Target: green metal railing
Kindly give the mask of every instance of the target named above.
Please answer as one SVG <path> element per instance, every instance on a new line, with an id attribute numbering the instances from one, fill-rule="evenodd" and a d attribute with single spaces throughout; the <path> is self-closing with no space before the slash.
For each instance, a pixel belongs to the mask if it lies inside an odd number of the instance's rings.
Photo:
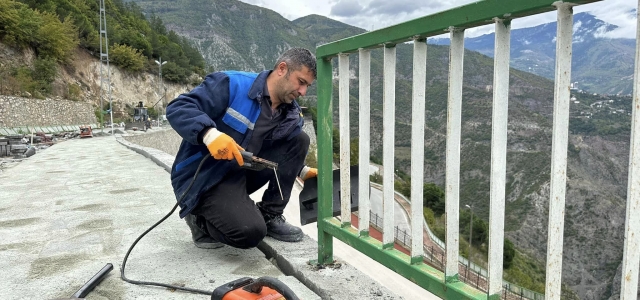
<path id="1" fill-rule="evenodd" d="M 504 234 L 504 189 L 504 178 L 506 159 L 506 108 L 508 89 L 510 24 L 513 19 L 558 10 L 558 31 L 555 98 L 554 104 L 568 102 L 571 59 L 572 6 L 600 1 L 588 0 L 565 2 L 553 0 L 485 0 L 319 46 L 316 50 L 317 66 L 319 200 L 318 215 L 318 264 L 333 263 L 333 238 L 337 238 L 439 297 L 447 299 L 500 299 L 502 287 L 502 245 Z M 363 63 L 370 64 L 370 56 L 367 51 L 376 48 L 385 48 L 384 117 L 393 116 L 395 100 L 393 93 L 395 85 L 386 81 L 395 81 L 395 44 L 414 42 L 414 78 L 425 69 L 422 65 L 426 60 L 426 38 L 446 33 L 451 33 L 451 40 L 447 136 L 447 242 L 447 264 L 444 272 L 423 263 L 423 252 L 417 249 L 409 256 L 393 248 L 393 239 L 380 241 L 369 236 L 367 227 L 358 229 L 352 226 L 348 214 L 342 213 L 340 220 L 332 216 L 333 179 L 332 174 L 333 151 L 332 147 L 333 111 L 333 59 L 338 57 L 340 74 L 348 71 L 348 56 L 360 55 L 360 68 L 362 73 Z M 494 73 L 494 104 L 492 144 L 492 158 L 489 277 L 489 292 L 482 292 L 460 281 L 458 275 L 458 229 L 459 201 L 458 197 L 460 110 L 462 82 L 463 34 L 465 29 L 489 24 L 496 24 L 496 49 Z M 559 299 L 560 288 L 562 236 L 564 221 L 564 191 L 566 164 L 566 133 L 568 126 L 568 106 L 554 105 L 554 124 L 553 135 L 551 192 L 549 226 L 549 244 L 547 262 L 546 299 Z M 340 91 L 341 149 L 348 149 L 349 134 L 348 119 L 348 78 L 340 77 L 339 86 Z M 414 165 L 423 166 L 423 160 L 414 158 L 414 146 L 422 156 L 424 145 L 412 138 L 412 195 L 421 195 L 422 169 L 413 170 Z M 424 85 L 414 83 L 414 104 L 424 110 Z M 393 136 L 390 141 L 384 136 L 383 161 L 393 161 Z M 368 198 L 361 192 L 361 204 L 359 216 L 368 216 Z M 369 102 L 369 67 L 365 64 L 366 76 L 364 85 L 366 96 L 359 102 Z M 385 174 L 394 167 L 392 162 L 390 167 L 385 166 L 384 185 L 393 187 L 392 175 Z M 394 132 L 394 121 L 385 120 L 385 135 Z M 348 155 L 341 154 L 341 170 L 348 165 Z M 369 126 L 369 118 L 360 121 L 360 128 Z M 422 198 L 413 201 L 412 206 L 422 207 Z M 361 130 L 360 147 L 369 147 L 368 140 L 363 143 Z M 629 265 L 637 264 L 637 257 L 631 255 Z M 625 247 L 633 250 L 636 245 L 629 242 Z M 342 207 L 347 207 L 343 189 Z M 420 130 L 412 132 L 412 136 L 420 136 Z M 349 178 L 348 173 L 343 173 L 340 179 Z M 362 81 L 360 97 L 364 97 Z M 629 205 L 628 211 L 638 209 Z M 634 218 L 631 223 L 636 224 L 638 220 Z M 370 107 L 366 104 L 367 114 Z M 342 183 L 342 187 L 350 185 Z M 368 131 L 364 135 L 368 138 Z"/>

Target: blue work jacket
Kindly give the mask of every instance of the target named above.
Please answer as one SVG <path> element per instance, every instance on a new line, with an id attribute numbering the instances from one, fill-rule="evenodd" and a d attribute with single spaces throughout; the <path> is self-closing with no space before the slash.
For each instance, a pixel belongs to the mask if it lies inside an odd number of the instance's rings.
<path id="1" fill-rule="evenodd" d="M 199 138 L 203 130 L 214 127 L 230 136 L 245 150 L 251 139 L 254 127 L 259 116 L 267 77 L 271 71 L 264 71 L 258 74 L 234 71 L 210 73 L 201 84 L 189 92 L 179 96 L 167 105 L 167 118 L 173 129 L 183 138 L 171 170 L 171 180 L 175 195 L 181 208 L 179 217 L 183 218 L 197 206 L 201 194 L 218 184 L 233 164 L 237 164 L 236 160 L 219 160 L 209 157 L 202 166 L 191 188 L 187 190 L 201 161 L 209 151 Z M 272 131 L 272 140 L 285 139 L 289 140 L 301 133 L 303 122 L 300 106 L 295 101 L 290 105 L 286 105 L 285 119 Z"/>

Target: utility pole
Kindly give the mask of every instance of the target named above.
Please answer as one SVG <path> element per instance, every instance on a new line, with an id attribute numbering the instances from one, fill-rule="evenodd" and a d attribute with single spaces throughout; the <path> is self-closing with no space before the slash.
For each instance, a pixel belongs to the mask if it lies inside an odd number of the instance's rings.
<path id="1" fill-rule="evenodd" d="M 161 113 L 163 108 L 164 98 L 163 100 L 164 95 L 162 92 L 162 85 L 163 87 L 162 78 L 162 74 L 161 69 L 162 65 L 166 64 L 168 62 L 166 61 L 162 62 L 162 60 L 160 56 L 159 58 L 159 62 L 157 59 L 155 62 L 159 67 L 159 73 L 158 90 L 158 94 L 160 98 L 160 107 L 159 107 L 157 119 L 158 123 L 158 127 L 160 127 L 160 123 Z"/>
<path id="2" fill-rule="evenodd" d="M 103 133 L 104 126 L 103 100 L 105 96 L 103 84 L 104 86 L 106 84 L 107 93 L 106 94 L 107 98 L 108 96 L 111 128 L 111 133 L 113 136 L 113 114 L 111 94 L 110 73 L 108 51 L 108 43 L 107 28 L 106 17 L 105 2 L 104 0 L 100 0 L 100 110 L 100 127 Z"/>
<path id="3" fill-rule="evenodd" d="M 469 208 L 471 214 L 470 219 L 470 223 L 469 244 L 468 257 L 468 261 L 467 274 L 469 271 L 471 262 L 472 236 L 473 215 L 473 205 L 469 206 L 467 203 L 466 207 Z M 467 275 L 467 280 L 469 280 L 469 278 Z"/>

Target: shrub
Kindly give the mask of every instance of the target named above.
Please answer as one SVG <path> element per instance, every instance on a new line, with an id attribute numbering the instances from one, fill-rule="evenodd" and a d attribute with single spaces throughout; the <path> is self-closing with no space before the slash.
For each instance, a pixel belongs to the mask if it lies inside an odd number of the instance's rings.
<path id="1" fill-rule="evenodd" d="M 19 91 L 26 91 L 33 94 L 36 89 L 36 83 L 32 77 L 32 70 L 26 67 L 19 67 L 14 70 L 13 75 L 17 83 Z"/>
<path id="2" fill-rule="evenodd" d="M 370 175 L 370 181 L 375 183 L 382 184 L 382 175 L 380 173 L 376 172 L 374 174 Z"/>
<path id="3" fill-rule="evenodd" d="M 178 66 L 175 62 L 171 61 L 168 61 L 162 68 L 163 77 L 166 79 L 170 81 L 179 82 L 183 82 L 185 81 L 187 77 L 186 70 Z"/>
<path id="4" fill-rule="evenodd" d="M 309 150 L 306 157 L 305 162 L 306 165 L 313 168 L 317 168 L 316 145 L 310 145 Z"/>
<path id="5" fill-rule="evenodd" d="M 45 58 L 39 58 L 34 61 L 34 66 L 33 79 L 37 81 L 41 81 L 47 83 L 51 83 L 55 80 L 57 68 L 57 64 L 53 59 Z"/>
<path id="6" fill-rule="evenodd" d="M 136 49 L 126 45 L 115 44 L 111 49 L 110 54 L 110 61 L 119 66 L 125 70 L 132 72 L 137 72 L 142 70 L 144 66 L 145 59 L 140 52 Z"/>
<path id="7" fill-rule="evenodd" d="M 506 269 L 510 268 L 512 266 L 514 257 L 515 257 L 515 248 L 513 244 L 510 240 L 506 239 L 504 240 L 503 257 L 503 268 Z"/>
<path id="8" fill-rule="evenodd" d="M 425 183 L 423 191 L 423 206 L 431 208 L 436 216 L 439 216 L 445 213 L 445 192 L 439 187 L 433 183 Z"/>
<path id="9" fill-rule="evenodd" d="M 67 87 L 67 98 L 73 100 L 80 100 L 81 88 L 79 85 L 75 84 L 69 84 Z"/>

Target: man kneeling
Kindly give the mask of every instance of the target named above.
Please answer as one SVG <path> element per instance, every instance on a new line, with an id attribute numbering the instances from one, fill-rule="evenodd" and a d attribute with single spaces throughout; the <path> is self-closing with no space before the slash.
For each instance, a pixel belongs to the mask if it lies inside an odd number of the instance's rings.
<path id="1" fill-rule="evenodd" d="M 316 78 L 316 59 L 308 49 L 294 48 L 285 52 L 277 61 L 273 70 L 264 71 L 258 74 L 238 71 L 226 71 L 209 74 L 199 86 L 173 100 L 167 107 L 167 118 L 170 124 L 183 139 L 172 168 L 171 177 L 175 195 L 180 202 L 180 217 L 185 219 L 191 230 L 194 243 L 201 248 L 217 248 L 225 244 L 239 248 L 254 248 L 267 235 L 282 241 L 299 242 L 303 236 L 301 229 L 286 222 L 282 214 L 289 200 L 294 181 L 297 176 L 305 180 L 317 175 L 317 169 L 304 166 L 304 161 L 309 145 L 309 138 L 302 130 L 303 118 L 297 98 L 306 94 L 308 88 Z M 277 181 L 273 170 L 252 171 L 242 168 L 244 162 L 240 152 L 246 150 L 258 157 L 278 163 Z M 268 186 L 257 206 L 249 196 L 268 182 Z M 198 172 L 197 179 L 191 184 L 202 158 L 210 153 L 213 159 L 206 160 Z M 277 182 L 281 184 L 282 196 Z"/>

